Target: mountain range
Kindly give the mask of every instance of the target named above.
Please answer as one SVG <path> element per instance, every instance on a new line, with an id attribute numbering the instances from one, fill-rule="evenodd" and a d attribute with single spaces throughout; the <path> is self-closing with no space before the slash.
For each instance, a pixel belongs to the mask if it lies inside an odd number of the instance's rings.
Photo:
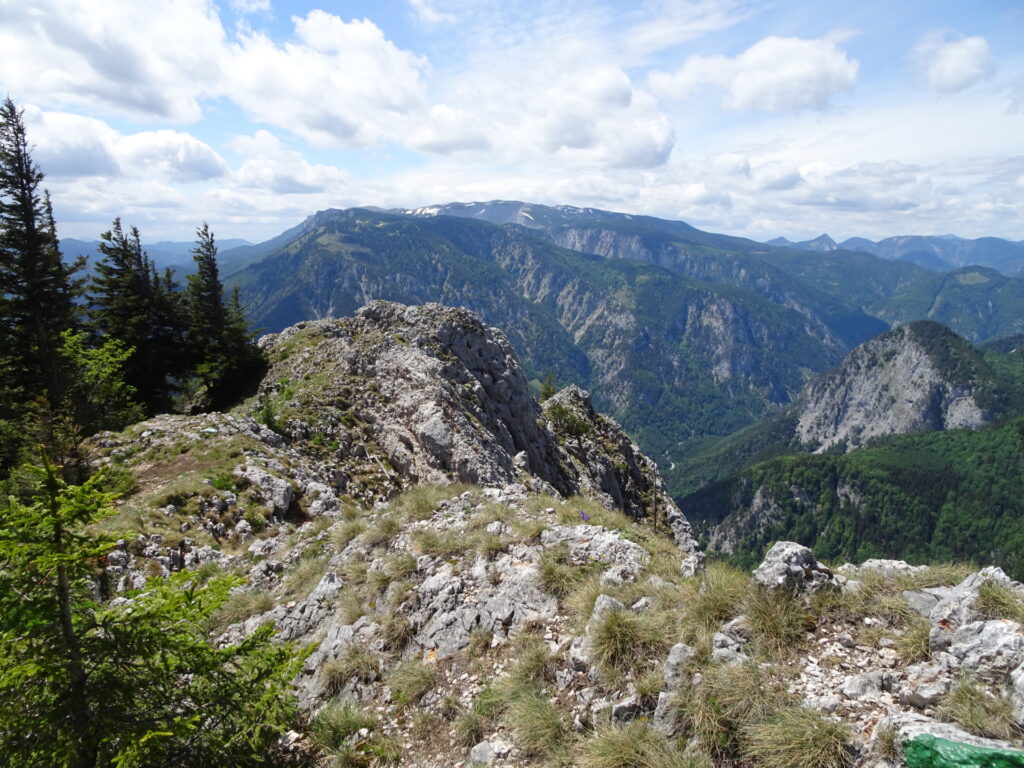
<path id="1" fill-rule="evenodd" d="M 665 470 L 674 493 L 693 491 L 689 469 L 710 445 L 781 410 L 818 374 L 837 366 L 848 351 L 892 327 L 921 319 L 938 319 L 973 343 L 1024 331 L 1024 281 L 972 266 L 940 274 L 908 262 L 840 249 L 823 252 L 767 245 L 747 239 L 702 231 L 683 222 L 584 208 L 498 201 L 488 203 L 455 203 L 397 212 L 366 208 L 321 211 L 268 242 L 223 250 L 222 263 L 229 283 L 238 287 L 255 326 L 272 333 L 302 320 L 349 315 L 370 300 L 384 299 L 410 303 L 436 302 L 467 307 L 508 333 L 535 387 L 549 373 L 559 385 L 574 383 L 591 390 L 598 407 L 610 411 Z"/>
<path id="2" fill-rule="evenodd" d="M 782 237 L 768 241 L 769 245 L 819 252 L 842 250 L 864 252 L 886 259 L 908 261 L 933 271 L 946 271 L 973 265 L 988 267 L 1010 276 L 1020 276 L 1024 270 L 1024 241 L 1013 241 L 992 237 L 966 239 L 950 234 L 935 236 L 897 236 L 875 241 L 860 237 L 852 237 L 838 243 L 825 233 L 811 240 L 794 242 Z"/>

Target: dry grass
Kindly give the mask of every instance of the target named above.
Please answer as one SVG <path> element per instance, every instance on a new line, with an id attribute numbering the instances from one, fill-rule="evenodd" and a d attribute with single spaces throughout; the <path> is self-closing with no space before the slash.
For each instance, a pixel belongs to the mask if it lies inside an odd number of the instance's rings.
<path id="1" fill-rule="evenodd" d="M 240 592 L 232 594 L 212 615 L 209 622 L 209 631 L 218 634 L 226 630 L 228 626 L 244 621 L 252 616 L 264 613 L 274 607 L 275 603 L 272 594 L 263 590 L 259 590 L 251 592 Z"/>
<path id="2" fill-rule="evenodd" d="M 420 484 L 410 488 L 391 500 L 389 508 L 408 521 L 422 520 L 430 517 L 441 501 L 455 498 L 468 491 L 475 492 L 479 490 L 476 486 L 464 484 Z"/>
<path id="3" fill-rule="evenodd" d="M 414 704 L 436 685 L 437 672 L 435 668 L 420 661 L 411 660 L 403 662 L 393 669 L 387 679 L 387 683 L 391 690 L 392 699 L 402 704 Z"/>
<path id="4" fill-rule="evenodd" d="M 976 608 L 986 619 L 1008 619 L 1020 623 L 1024 623 L 1024 601 L 1014 590 L 990 580 L 986 580 L 979 587 Z"/>
<path id="5" fill-rule="evenodd" d="M 303 599 L 313 590 L 323 577 L 328 567 L 328 559 L 319 555 L 311 555 L 301 559 L 292 570 L 288 572 L 283 581 L 283 585 L 288 597 L 292 599 Z"/>
<path id="6" fill-rule="evenodd" d="M 959 684 L 943 697 L 937 710 L 937 718 L 949 722 L 955 722 L 969 732 L 982 737 L 1009 740 L 1021 738 L 1022 730 L 1014 719 L 1012 702 L 1007 696 L 990 692 L 964 678 Z"/>
<path id="7" fill-rule="evenodd" d="M 922 617 L 915 617 L 908 622 L 902 635 L 895 637 L 896 649 L 905 664 L 914 664 L 926 661 L 930 658 L 930 623 Z"/>
<path id="8" fill-rule="evenodd" d="M 704 670 L 699 687 L 682 689 L 677 695 L 676 707 L 682 722 L 687 729 L 717 761 L 730 760 L 738 755 L 742 747 L 742 729 L 750 724 L 766 720 L 783 708 L 794 703 L 793 697 L 786 692 L 784 684 L 753 663 L 735 666 L 715 665 Z"/>
<path id="9" fill-rule="evenodd" d="M 350 542 L 365 531 L 365 522 L 361 520 L 356 519 L 342 522 L 336 525 L 332 531 L 331 537 L 331 541 L 334 547 L 339 551 L 344 550 Z"/>
<path id="10" fill-rule="evenodd" d="M 343 655 L 324 664 L 320 669 L 319 674 L 327 691 L 332 695 L 339 693 L 349 681 L 354 678 L 367 684 L 379 678 L 381 656 L 359 645 L 350 645 Z"/>
<path id="11" fill-rule="evenodd" d="M 785 592 L 765 590 L 752 585 L 748 590 L 743 603 L 743 612 L 755 642 L 776 657 L 784 650 L 796 647 L 803 639 L 804 633 L 813 627 L 813 618 L 809 613 L 804 601 Z"/>
<path id="12" fill-rule="evenodd" d="M 421 529 L 414 532 L 411 537 L 414 550 L 418 553 L 446 559 L 450 559 L 463 553 L 467 547 L 467 542 L 464 533 L 451 530 L 439 531 L 431 529 Z"/>
<path id="13" fill-rule="evenodd" d="M 752 722 L 742 728 L 742 754 L 752 765 L 763 768 L 850 768 L 853 764 L 854 754 L 850 745 L 852 731 L 848 726 L 830 719 L 816 711 L 798 706 L 789 706 L 781 709 L 765 720 Z"/>
<path id="14" fill-rule="evenodd" d="M 635 673 L 647 665 L 652 657 L 661 657 L 669 648 L 669 638 L 664 627 L 650 614 L 638 614 L 628 610 L 609 611 L 594 628 L 592 639 L 593 656 L 603 672 L 615 679 L 621 679 L 622 675 Z"/>
<path id="15" fill-rule="evenodd" d="M 579 764 L 583 768 L 710 768 L 710 762 L 697 756 L 684 753 L 674 744 L 657 733 L 647 723 L 633 722 L 620 727 L 608 726 L 596 730 L 582 745 Z"/>
<path id="16" fill-rule="evenodd" d="M 548 756 L 556 753 L 563 748 L 571 732 L 564 720 L 560 708 L 539 693 L 532 692 L 517 698 L 510 703 L 505 713 L 505 721 L 512 733 L 516 744 L 525 755 L 533 757 Z"/>
<path id="17" fill-rule="evenodd" d="M 733 566 L 719 562 L 711 562 L 703 574 L 689 583 L 684 608 L 686 614 L 685 619 L 687 623 L 707 627 L 718 627 L 724 622 L 738 615 L 750 581 L 750 574 Z"/>
<path id="18" fill-rule="evenodd" d="M 377 732 L 378 722 L 374 714 L 347 705 L 328 705 L 321 710 L 312 725 L 313 742 L 322 760 L 320 764 L 333 768 L 378 768 L 399 763 L 402 755 L 398 742 L 392 737 Z"/>

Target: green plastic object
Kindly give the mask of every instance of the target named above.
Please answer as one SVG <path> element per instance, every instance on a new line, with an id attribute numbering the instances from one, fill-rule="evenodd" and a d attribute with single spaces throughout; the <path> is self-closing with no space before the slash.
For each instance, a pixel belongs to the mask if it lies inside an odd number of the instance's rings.
<path id="1" fill-rule="evenodd" d="M 904 762 L 907 768 L 1024 768 L 1024 750 L 1006 750 L 978 747 L 937 737 L 927 734 L 922 734 L 903 745 Z"/>

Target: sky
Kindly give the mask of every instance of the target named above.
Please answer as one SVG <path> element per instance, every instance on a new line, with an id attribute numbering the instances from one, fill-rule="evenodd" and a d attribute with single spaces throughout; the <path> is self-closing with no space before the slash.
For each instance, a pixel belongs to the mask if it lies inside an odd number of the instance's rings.
<path id="1" fill-rule="evenodd" d="M 368 205 L 409 208 L 445 202 L 501 199 L 585 206 L 684 220 L 703 229 L 755 238 L 868 237 L 948 233 L 1024 240 L 1024 8 L 1023 0 L 777 0 L 768 3 L 737 0 L 399 0 L 308 2 L 297 0 L 0 0 L 0 87 L 22 107 L 36 162 L 47 176 L 61 236 L 94 239 L 118 216 L 140 228 L 144 240 L 191 240 L 196 226 L 206 220 L 219 237 L 264 241 L 320 209 Z"/>

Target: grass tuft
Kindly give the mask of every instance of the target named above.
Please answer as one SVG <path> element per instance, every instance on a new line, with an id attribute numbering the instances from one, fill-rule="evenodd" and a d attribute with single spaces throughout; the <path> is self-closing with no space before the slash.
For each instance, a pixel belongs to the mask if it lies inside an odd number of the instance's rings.
<path id="1" fill-rule="evenodd" d="M 274 599 L 269 592 L 262 590 L 250 592 L 240 592 L 232 594 L 225 603 L 214 612 L 209 621 L 209 631 L 219 634 L 226 630 L 228 626 L 244 621 L 253 616 L 264 613 L 274 607 Z"/>
<path id="2" fill-rule="evenodd" d="M 607 613 L 593 630 L 592 641 L 594 658 L 604 671 L 613 674 L 634 672 L 646 665 L 649 657 L 661 655 L 667 648 L 668 638 L 663 627 L 647 614 L 637 614 L 627 610 L 614 610 Z"/>
<path id="3" fill-rule="evenodd" d="M 897 651 L 904 662 L 909 665 L 927 661 L 930 657 L 930 623 L 922 617 L 916 617 L 909 621 L 902 634 L 895 639 Z"/>
<path id="4" fill-rule="evenodd" d="M 285 576 L 283 584 L 289 598 L 294 599 L 303 599 L 313 590 L 323 577 L 328 567 L 328 560 L 320 555 L 315 555 L 302 558 L 292 570 Z"/>
<path id="5" fill-rule="evenodd" d="M 782 709 L 766 720 L 748 724 L 742 730 L 743 756 L 753 764 L 761 768 L 848 768 L 853 765 L 853 752 L 850 746 L 851 730 L 844 724 L 836 722 L 813 710 L 798 706 L 790 706 Z"/>
<path id="6" fill-rule="evenodd" d="M 373 714 L 360 710 L 348 704 L 336 705 L 325 706 L 316 717 L 312 726 L 313 740 L 322 759 L 322 764 L 331 768 L 377 768 L 398 763 L 402 755 L 400 746 L 394 738 L 377 732 L 378 720 Z M 361 731 L 368 735 L 360 736 Z"/>
<path id="7" fill-rule="evenodd" d="M 387 679 L 393 699 L 403 705 L 417 703 L 436 683 L 437 673 L 435 668 L 420 661 L 410 660 L 401 663 L 391 672 Z"/>
<path id="8" fill-rule="evenodd" d="M 937 711 L 938 718 L 947 722 L 955 722 L 969 732 L 982 737 L 1008 740 L 1022 737 L 1022 730 L 1013 717 L 1013 706 L 1011 701 L 1006 695 L 994 694 L 964 679 L 942 698 Z"/>
<path id="9" fill-rule="evenodd" d="M 475 486 L 464 484 L 441 485 L 437 484 L 419 484 L 410 488 L 390 501 L 390 508 L 409 521 L 423 520 L 430 517 L 441 501 L 457 497 L 467 491 L 477 491 Z"/>
<path id="10" fill-rule="evenodd" d="M 977 610 L 987 619 L 1008 619 L 1024 624 L 1024 602 L 1016 592 L 1006 586 L 987 579 L 978 587 L 978 599 L 976 605 Z"/>
<path id="11" fill-rule="evenodd" d="M 813 619 L 808 613 L 804 601 L 800 598 L 784 591 L 772 591 L 753 586 L 748 591 L 743 604 L 743 611 L 754 640 L 762 647 L 776 654 L 784 649 L 791 648 L 801 640 L 805 632 L 811 628 Z"/>
<path id="12" fill-rule="evenodd" d="M 570 732 L 557 706 L 539 693 L 530 693 L 519 697 L 510 703 L 505 714 L 505 720 L 513 735 L 518 747 L 528 756 L 547 756 L 558 752 L 564 745 Z"/>
<path id="13" fill-rule="evenodd" d="M 598 729 L 583 743 L 579 765 L 583 768 L 710 768 L 710 762 L 698 756 L 686 754 L 673 744 L 657 733 L 647 723 L 633 722 L 620 727 L 608 726 Z"/>
<path id="14" fill-rule="evenodd" d="M 329 695 L 335 695 L 340 692 L 349 681 L 354 678 L 361 682 L 368 683 L 377 679 L 380 671 L 380 656 L 360 645 L 350 645 L 346 650 L 343 655 L 324 664 L 320 669 L 320 676 Z"/>

